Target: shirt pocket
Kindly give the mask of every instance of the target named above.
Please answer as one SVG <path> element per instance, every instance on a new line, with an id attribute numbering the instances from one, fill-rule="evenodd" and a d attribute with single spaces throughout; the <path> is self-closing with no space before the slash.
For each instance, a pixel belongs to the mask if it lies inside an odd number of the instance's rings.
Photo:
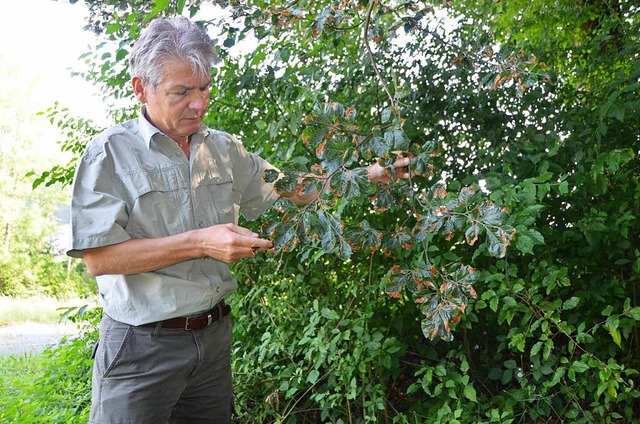
<path id="1" fill-rule="evenodd" d="M 241 197 L 241 193 L 233 189 L 233 180 L 229 177 L 223 177 L 212 181 L 206 186 L 210 194 L 212 203 L 214 207 L 215 222 L 212 224 L 218 224 L 237 223 L 239 210 L 239 201 Z"/>
<path id="2" fill-rule="evenodd" d="M 150 238 L 166 236 L 185 232 L 188 228 L 188 216 L 190 208 L 190 197 L 188 181 L 180 177 L 180 169 L 176 167 L 168 167 L 158 169 L 137 171 L 123 174 L 121 179 L 126 191 L 130 197 L 127 202 L 129 206 L 129 219 L 125 229 L 133 238 Z"/>

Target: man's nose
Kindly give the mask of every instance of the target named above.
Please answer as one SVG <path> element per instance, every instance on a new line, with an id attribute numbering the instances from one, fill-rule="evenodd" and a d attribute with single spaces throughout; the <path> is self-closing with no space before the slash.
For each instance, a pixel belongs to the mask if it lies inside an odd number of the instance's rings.
<path id="1" fill-rule="evenodd" d="M 209 99 L 209 93 L 196 92 L 194 96 L 190 100 L 189 107 L 193 110 L 204 111 L 208 107 Z"/>

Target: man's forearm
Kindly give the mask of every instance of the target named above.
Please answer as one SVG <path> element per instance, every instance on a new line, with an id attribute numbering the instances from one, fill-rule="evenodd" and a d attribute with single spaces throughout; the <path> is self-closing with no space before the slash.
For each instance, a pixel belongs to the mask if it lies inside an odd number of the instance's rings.
<path id="1" fill-rule="evenodd" d="M 271 241 L 260 238 L 258 234 L 246 228 L 233 224 L 219 224 L 207 228 L 190 231 L 182 234 L 152 239 L 131 239 L 122 243 L 84 250 L 84 258 L 90 272 L 95 276 L 106 274 L 132 274 L 153 271 L 184 261 L 198 258 L 207 257 L 227 263 L 231 263 L 241 259 L 253 256 L 257 253 L 273 247 Z"/>
<path id="2" fill-rule="evenodd" d="M 153 271 L 187 260 L 202 257 L 202 252 L 191 239 L 190 232 L 178 235 L 152 239 L 131 239 L 121 243 L 84 250 L 83 255 L 90 273 L 96 276 L 106 274 L 132 274 Z"/>

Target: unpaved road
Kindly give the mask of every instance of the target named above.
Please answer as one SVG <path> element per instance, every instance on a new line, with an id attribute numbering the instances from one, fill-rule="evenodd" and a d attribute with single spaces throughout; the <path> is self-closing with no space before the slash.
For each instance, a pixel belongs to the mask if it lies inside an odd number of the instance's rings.
<path id="1" fill-rule="evenodd" d="M 76 325 L 71 323 L 57 324 L 31 323 L 14 323 L 16 324 L 0 325 L 0 356 L 18 355 L 26 353 L 39 353 L 44 350 L 47 346 L 56 344 L 64 335 L 72 335 L 79 334 Z"/>

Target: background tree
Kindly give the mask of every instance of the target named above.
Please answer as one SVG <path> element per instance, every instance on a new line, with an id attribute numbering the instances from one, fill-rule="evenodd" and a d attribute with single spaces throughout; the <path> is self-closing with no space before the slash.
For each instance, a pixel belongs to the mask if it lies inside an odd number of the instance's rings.
<path id="1" fill-rule="evenodd" d="M 104 2 L 90 2 L 89 26 L 106 41 L 85 59 L 95 65 L 85 76 L 101 84 L 108 99 L 130 99 L 125 60 L 130 44 L 150 17 L 186 12 L 217 34 L 223 65 L 213 70 L 212 104 L 205 120 L 209 125 L 239 135 L 248 149 L 262 155 L 292 176 L 280 184 L 294 184 L 296 172 L 315 173 L 297 188 L 303 190 L 331 179 L 326 196 L 302 210 L 283 202 L 263 219 L 262 230 L 275 239 L 277 249 L 268 257 L 244 261 L 233 266 L 241 287 L 231 301 L 236 311 L 234 364 L 239 419 L 244 422 L 512 422 L 516 421 L 629 422 L 640 413 L 637 397 L 639 248 L 637 243 L 639 102 L 638 8 L 630 2 L 550 2 L 543 7 L 525 2 L 461 1 L 452 6 L 425 2 L 323 1 L 220 3 L 222 10 L 201 2 Z M 390 162 L 398 150 L 412 156 L 413 180 L 381 188 L 368 183 L 358 167 L 378 157 Z M 114 111 L 116 121 L 135 115 L 132 102 Z"/>
<path id="2" fill-rule="evenodd" d="M 83 276 L 82 267 L 74 273 L 75 267 L 80 263 L 68 262 L 62 255 L 60 244 L 64 239 L 64 235 L 60 230 L 60 219 L 55 215 L 64 210 L 64 204 L 68 198 L 68 193 L 54 187 L 32 190 L 32 179 L 26 176 L 31 171 L 41 173 L 63 157 L 53 145 L 48 155 L 43 153 L 48 141 L 59 135 L 48 128 L 48 121 L 35 113 L 46 107 L 38 95 L 42 84 L 37 75 L 6 60 L 2 60 L 0 66 L 0 79 L 6 84 L 0 96 L 0 240 L 0 295 L 14 296 L 41 295 L 63 297 L 87 294 L 92 291 L 90 284 Z"/>

